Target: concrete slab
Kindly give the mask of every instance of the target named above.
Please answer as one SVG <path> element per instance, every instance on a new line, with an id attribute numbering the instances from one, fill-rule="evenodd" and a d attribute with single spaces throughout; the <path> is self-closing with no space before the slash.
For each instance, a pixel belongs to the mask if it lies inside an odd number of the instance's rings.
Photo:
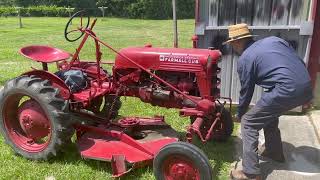
<path id="1" fill-rule="evenodd" d="M 309 115 L 312 122 L 314 126 L 316 132 L 319 139 L 320 141 L 320 110 L 313 110 L 315 111 L 311 111 Z"/>
<path id="2" fill-rule="evenodd" d="M 315 96 L 313 104 L 319 108 L 320 108 L 320 93 L 314 93 L 314 97 Z M 317 73 L 317 77 L 316 86 L 314 92 L 320 92 L 320 72 Z"/>
<path id="3" fill-rule="evenodd" d="M 317 137 L 311 122 L 308 116 L 281 116 L 279 128 L 280 127 L 286 161 L 285 163 L 279 163 L 271 161 L 260 161 L 260 166 L 262 173 L 263 179 L 272 180 L 320 180 L 320 144 Z M 238 151 L 236 154 L 236 158 L 241 159 L 242 151 L 242 146 L 240 138 L 236 144 Z M 235 165 L 235 168 L 241 168 L 241 161 Z M 241 138 L 241 135 L 238 136 Z"/>

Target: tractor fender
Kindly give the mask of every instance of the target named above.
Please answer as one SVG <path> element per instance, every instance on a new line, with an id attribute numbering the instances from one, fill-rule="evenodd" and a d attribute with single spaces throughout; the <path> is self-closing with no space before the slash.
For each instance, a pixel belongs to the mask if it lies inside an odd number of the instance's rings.
<path id="1" fill-rule="evenodd" d="M 49 80 L 52 84 L 52 86 L 59 89 L 59 93 L 64 100 L 68 100 L 70 98 L 71 92 L 69 88 L 65 83 L 64 81 L 59 78 L 59 77 L 54 74 L 47 71 L 41 70 L 34 70 L 27 72 L 21 75 L 25 75 L 29 76 L 33 75 L 39 77 L 39 78 Z"/>

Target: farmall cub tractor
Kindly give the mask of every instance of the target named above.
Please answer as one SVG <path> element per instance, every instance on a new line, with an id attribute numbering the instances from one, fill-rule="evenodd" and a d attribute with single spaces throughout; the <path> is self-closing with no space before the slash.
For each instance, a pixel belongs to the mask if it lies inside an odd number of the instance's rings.
<path id="1" fill-rule="evenodd" d="M 224 107 L 226 101 L 220 104 L 219 86 L 220 80 L 217 76 L 220 70 L 217 65 L 221 55 L 220 51 L 207 49 L 153 48 L 152 46 L 124 48 L 118 52 L 108 44 L 100 40 L 93 31 L 97 18 L 91 23 L 89 17 L 84 17 L 82 10 L 72 16 L 65 29 L 65 38 L 72 42 L 84 37 L 73 55 L 58 49 L 46 46 L 28 46 L 21 49 L 20 54 L 34 61 L 41 62 L 43 69 L 34 69 L 8 81 L 0 93 L 0 129 L 6 141 L 16 153 L 28 159 L 35 160 L 45 160 L 58 155 L 67 143 L 72 143 L 71 138 L 76 131 L 76 142 L 80 153 L 83 158 L 107 161 L 111 162 L 114 177 L 119 177 L 136 168 L 153 164 L 155 177 L 161 180 L 207 180 L 212 179 L 211 168 L 207 157 L 200 149 L 190 143 L 196 135 L 203 143 L 213 140 L 224 141 L 232 134 L 233 124 L 230 113 Z M 118 112 L 121 106 L 120 96 L 138 97 L 143 102 L 162 107 L 180 109 L 180 115 L 190 117 L 192 123 L 187 127 L 186 139 L 189 143 L 179 142 L 175 132 L 165 121 L 164 117 L 160 116 L 151 117 L 125 117 L 117 118 Z M 94 40 L 96 51 L 96 61 L 82 62 L 79 57 L 80 51 L 90 36 Z M 102 68 L 100 45 L 104 45 L 117 54 L 111 72 Z M 58 68 L 56 73 L 48 72 L 48 63 L 56 63 Z M 77 29 L 70 30 L 70 25 L 74 19 L 80 21 Z M 79 33 L 79 37 L 70 40 L 70 33 Z"/>

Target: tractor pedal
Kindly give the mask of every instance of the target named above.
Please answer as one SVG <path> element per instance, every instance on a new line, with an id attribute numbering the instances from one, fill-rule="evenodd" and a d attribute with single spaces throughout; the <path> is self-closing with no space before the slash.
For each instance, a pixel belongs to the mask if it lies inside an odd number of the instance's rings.
<path id="1" fill-rule="evenodd" d="M 112 177 L 119 177 L 123 175 L 124 174 L 125 174 L 131 170 L 128 171 L 127 168 L 126 163 L 126 159 L 124 155 L 112 155 L 111 163 L 112 167 L 112 171 L 113 173 Z"/>

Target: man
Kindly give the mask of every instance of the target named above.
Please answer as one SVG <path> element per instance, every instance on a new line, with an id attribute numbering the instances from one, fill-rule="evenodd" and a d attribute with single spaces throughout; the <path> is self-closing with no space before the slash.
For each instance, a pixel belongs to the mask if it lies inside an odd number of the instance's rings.
<path id="1" fill-rule="evenodd" d="M 235 53 L 240 55 L 237 69 L 241 83 L 241 87 L 237 117 L 240 122 L 241 119 L 241 131 L 243 143 L 243 158 L 242 162 L 243 170 L 231 170 L 231 177 L 234 179 L 261 179 L 258 156 L 258 142 L 259 130 L 264 129 L 265 139 L 265 150 L 259 155 L 281 162 L 285 161 L 283 153 L 280 131 L 278 128 L 279 118 L 283 113 L 293 108 L 311 101 L 312 97 L 312 89 L 309 75 L 304 63 L 286 41 L 277 37 L 268 37 L 255 42 L 246 24 L 238 24 L 229 27 L 229 39 L 224 44 L 230 43 Z M 265 92 L 253 108 L 246 112 L 250 103 L 254 90 L 255 85 L 258 85 L 265 89 Z"/>

